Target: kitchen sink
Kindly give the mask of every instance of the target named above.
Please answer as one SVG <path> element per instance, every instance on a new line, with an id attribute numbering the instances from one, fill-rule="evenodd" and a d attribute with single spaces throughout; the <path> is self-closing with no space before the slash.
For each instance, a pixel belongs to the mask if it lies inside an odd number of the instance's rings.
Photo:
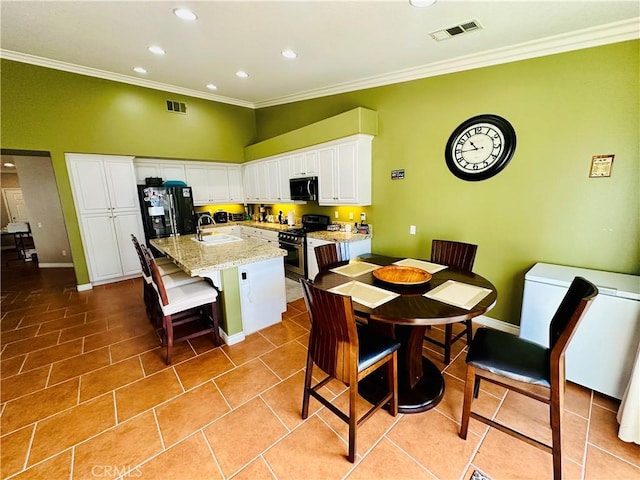
<path id="1" fill-rule="evenodd" d="M 191 239 L 205 246 L 209 246 L 220 245 L 233 242 L 241 241 L 243 239 L 234 235 L 218 233 L 211 233 L 213 234 L 206 235 L 202 237 L 202 240 L 198 240 L 196 236 Z"/>

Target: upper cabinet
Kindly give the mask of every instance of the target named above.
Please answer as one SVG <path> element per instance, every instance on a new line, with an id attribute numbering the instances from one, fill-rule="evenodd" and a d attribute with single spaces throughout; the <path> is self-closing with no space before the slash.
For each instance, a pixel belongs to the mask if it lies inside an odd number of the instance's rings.
<path id="1" fill-rule="evenodd" d="M 243 203 L 243 185 L 240 165 L 220 163 L 193 161 L 185 161 L 181 162 L 146 159 L 136 159 L 134 164 L 137 184 L 145 184 L 145 179 L 149 177 L 161 177 L 164 181 L 171 180 L 178 180 L 183 181 L 192 188 L 193 197 L 195 206 L 200 206 L 219 203 Z"/>
<path id="2" fill-rule="evenodd" d="M 291 160 L 291 171 L 290 178 L 314 176 L 317 176 L 318 172 L 318 153 L 315 149 L 311 151 L 303 152 L 292 155 Z"/>

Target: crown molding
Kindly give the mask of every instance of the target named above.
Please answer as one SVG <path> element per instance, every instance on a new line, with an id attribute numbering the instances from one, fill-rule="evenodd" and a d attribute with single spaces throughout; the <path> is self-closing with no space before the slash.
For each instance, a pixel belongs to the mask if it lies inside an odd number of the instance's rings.
<path id="1" fill-rule="evenodd" d="M 254 109 L 280 105 L 358 90 L 377 87 L 501 64 L 626 41 L 640 38 L 640 16 L 631 19 L 567 33 L 520 44 L 424 65 L 422 66 L 335 85 L 330 87 L 311 90 L 254 103 L 139 78 L 12 51 L 0 48 L 0 58 L 26 63 L 69 72 L 183 95 L 228 104 Z"/>
<path id="2" fill-rule="evenodd" d="M 59 61 L 46 58 L 3 49 L 0 49 L 0 58 L 21 62 L 58 70 L 119 82 L 187 96 L 255 109 L 254 103 L 237 99 L 216 95 L 163 83 L 138 78 L 130 76 Z"/>
<path id="3" fill-rule="evenodd" d="M 319 89 L 302 92 L 292 95 L 255 103 L 253 108 L 262 108 L 370 88 L 377 87 L 479 68 L 594 47 L 636 39 L 640 38 L 640 16 L 635 18 L 549 37 L 542 39 L 465 56 L 381 75 Z"/>

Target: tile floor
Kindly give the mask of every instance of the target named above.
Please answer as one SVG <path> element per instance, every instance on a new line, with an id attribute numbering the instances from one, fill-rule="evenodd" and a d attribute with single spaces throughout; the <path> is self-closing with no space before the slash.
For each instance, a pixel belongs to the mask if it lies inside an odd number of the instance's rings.
<path id="1" fill-rule="evenodd" d="M 157 336 L 145 316 L 140 279 L 99 286 L 88 292 L 77 293 L 72 269 L 37 269 L 35 263 L 5 262 L 2 268 L 0 478 L 93 478 L 240 479 L 469 479 L 475 469 L 493 479 L 551 478 L 551 456 L 472 420 L 467 441 L 457 437 L 463 389 L 464 353 L 459 345 L 454 362 L 444 370 L 447 393 L 436 409 L 419 414 L 391 416 L 380 411 L 361 429 L 356 464 L 347 462 L 346 426 L 312 400 L 311 416 L 304 422 L 299 417 L 309 319 L 301 299 L 290 302 L 282 323 L 252 335 L 238 345 L 215 348 L 207 337 L 178 345 L 173 366 L 165 367 Z M 617 402 L 570 383 L 565 414 L 566 479 L 640 478 L 640 446 L 619 441 L 616 436 Z M 474 404 L 477 409 L 546 440 L 550 435 L 546 409 L 522 397 L 488 385 Z M 438 354 L 425 348 L 425 353 L 442 367 Z M 339 397 L 343 390 L 330 383 L 331 392 Z"/>

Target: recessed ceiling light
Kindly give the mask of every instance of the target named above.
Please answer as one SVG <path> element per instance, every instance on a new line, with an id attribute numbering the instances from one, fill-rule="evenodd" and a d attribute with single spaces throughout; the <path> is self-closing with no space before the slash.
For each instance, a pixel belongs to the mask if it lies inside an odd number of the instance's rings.
<path id="1" fill-rule="evenodd" d="M 297 57 L 297 55 L 294 51 L 290 49 L 287 49 L 281 52 L 282 56 L 286 58 L 293 59 Z"/>
<path id="2" fill-rule="evenodd" d="M 153 45 L 147 48 L 152 53 L 159 55 L 163 55 L 166 53 L 165 50 L 160 47 L 156 45 Z"/>
<path id="3" fill-rule="evenodd" d="M 2 165 L 5 167 L 11 168 L 16 166 L 14 165 L 16 164 L 14 164 L 10 162 L 6 162 Z"/>
<path id="4" fill-rule="evenodd" d="M 198 18 L 195 13 L 185 8 L 175 8 L 177 9 L 173 9 L 173 13 L 178 17 L 184 20 L 195 20 Z"/>
<path id="5" fill-rule="evenodd" d="M 211 90 L 217 90 L 217 86 L 213 84 L 207 84 L 206 87 L 207 88 Z"/>
<path id="6" fill-rule="evenodd" d="M 247 78 L 249 75 L 244 71 L 237 71 L 236 74 L 238 77 L 243 78 Z"/>
<path id="7" fill-rule="evenodd" d="M 437 2 L 437 0 L 409 0 L 409 3 L 414 7 L 419 8 L 423 8 L 431 6 Z"/>
<path id="8" fill-rule="evenodd" d="M 147 70 L 142 67 L 136 67 L 135 66 L 134 71 L 141 74 L 146 74 L 147 72 Z"/>

